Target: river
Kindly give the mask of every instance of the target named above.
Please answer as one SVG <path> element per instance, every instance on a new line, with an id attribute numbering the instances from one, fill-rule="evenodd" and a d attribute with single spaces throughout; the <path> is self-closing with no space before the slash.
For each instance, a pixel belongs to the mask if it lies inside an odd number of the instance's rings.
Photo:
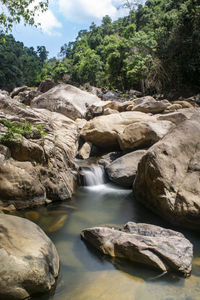
<path id="1" fill-rule="evenodd" d="M 61 263 L 61 267 L 59 276 L 56 287 L 49 295 L 38 296 L 31 299 L 38 300 L 176 300 L 200 300 L 200 241 L 198 233 L 190 233 L 186 231 L 182 231 L 190 240 L 194 245 L 194 255 L 192 276 L 185 279 L 175 274 L 168 274 L 160 277 L 160 272 L 150 269 L 138 264 L 123 260 L 110 258 L 96 251 L 80 239 L 80 233 L 82 229 L 98 225 L 107 224 L 123 224 L 130 221 L 149 223 L 169 228 L 175 229 L 161 219 L 145 209 L 135 201 L 131 190 L 121 189 L 109 183 L 105 183 L 104 176 L 101 170 L 94 167 L 85 171 L 88 186 L 79 188 L 76 194 L 70 202 L 55 203 L 45 207 L 18 212 L 17 215 L 28 218 L 38 224 L 47 234 L 55 244 L 59 254 Z"/>

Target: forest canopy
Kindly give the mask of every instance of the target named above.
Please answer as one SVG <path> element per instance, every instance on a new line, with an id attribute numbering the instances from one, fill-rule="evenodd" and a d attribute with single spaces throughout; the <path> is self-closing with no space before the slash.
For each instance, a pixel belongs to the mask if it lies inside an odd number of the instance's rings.
<path id="1" fill-rule="evenodd" d="M 0 83 L 2 88 L 7 88 L 24 83 L 34 85 L 46 78 L 51 78 L 57 82 L 62 81 L 76 85 L 93 85 L 99 87 L 122 90 L 139 89 L 147 93 L 162 92 L 168 90 L 176 90 L 183 91 L 188 89 L 198 93 L 200 89 L 200 6 L 199 0 L 147 0 L 145 5 L 134 5 L 129 8 L 129 15 L 113 22 L 109 16 L 104 17 L 99 27 L 93 22 L 88 30 L 80 30 L 75 41 L 64 44 L 61 48 L 58 59 L 54 58 L 47 60 L 47 52 L 45 47 L 36 50 L 24 47 L 22 43 L 15 42 L 13 37 L 9 36 L 7 45 L 1 43 L 0 52 L 1 78 Z M 126 5 L 126 1 L 122 1 L 122 5 Z M 134 4 L 131 0 L 127 3 Z M 22 74 L 16 78 L 16 74 Z"/>
<path id="2" fill-rule="evenodd" d="M 158 92 L 168 89 L 181 89 L 186 87 L 198 90 L 200 85 L 200 4 L 198 0 L 147 0 L 144 6 L 138 5 L 135 11 L 131 8 L 128 16 L 113 22 L 108 15 L 103 18 L 101 26 L 92 23 L 89 30 L 81 30 L 78 34 L 76 40 L 62 46 L 60 53 L 62 60 L 58 60 L 54 59 L 47 62 L 41 73 L 41 78 L 52 77 L 55 81 L 64 78 L 70 79 L 72 83 L 79 85 L 87 83 L 101 87 L 106 87 L 123 90 L 134 88 L 139 88 L 149 92 L 153 91 Z"/>

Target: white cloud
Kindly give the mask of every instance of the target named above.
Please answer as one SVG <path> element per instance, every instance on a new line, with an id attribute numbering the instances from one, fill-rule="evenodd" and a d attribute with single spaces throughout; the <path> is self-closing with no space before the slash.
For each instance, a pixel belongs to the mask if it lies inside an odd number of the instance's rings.
<path id="1" fill-rule="evenodd" d="M 52 11 L 49 8 L 47 11 L 43 13 L 39 13 L 35 18 L 36 23 L 40 23 L 40 27 L 42 31 L 46 34 L 51 35 L 59 35 L 59 31 L 58 33 L 55 29 L 57 28 L 61 28 L 62 26 L 62 25 L 57 19 L 54 15 Z"/>
<path id="2" fill-rule="evenodd" d="M 50 8 L 48 8 L 48 10 L 44 12 L 38 11 L 35 16 L 35 22 L 40 24 L 40 28 L 45 34 L 52 35 L 59 35 L 59 32 L 56 31 L 55 28 L 61 28 L 62 26 L 62 25 L 57 19 Z M 30 9 L 33 9 L 34 6 L 39 4 L 40 0 L 36 0 L 29 5 Z M 54 0 L 50 0 L 49 3 L 49 5 L 54 3 Z"/>
<path id="3" fill-rule="evenodd" d="M 102 19 L 105 15 L 108 15 L 114 20 L 121 16 L 126 15 L 127 15 L 127 10 L 119 10 L 118 11 L 117 6 L 119 6 L 120 0 L 58 0 L 60 10 L 63 15 L 69 20 L 73 22 L 81 23 L 85 23 L 89 24 L 93 21 L 97 22 Z"/>

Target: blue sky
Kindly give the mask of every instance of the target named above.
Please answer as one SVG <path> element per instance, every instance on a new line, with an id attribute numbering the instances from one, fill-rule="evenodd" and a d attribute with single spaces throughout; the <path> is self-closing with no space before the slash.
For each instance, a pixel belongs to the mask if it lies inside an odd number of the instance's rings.
<path id="1" fill-rule="evenodd" d="M 35 20 L 41 24 L 40 28 L 34 28 L 29 26 L 25 26 L 21 24 L 15 26 L 12 33 L 16 40 L 23 42 L 25 46 L 36 48 L 38 45 L 45 46 L 49 52 L 49 58 L 55 56 L 59 53 L 61 46 L 75 39 L 79 30 L 84 29 L 88 29 L 91 23 L 94 22 L 98 25 L 100 24 L 102 19 L 106 14 L 110 15 L 113 20 L 114 20 L 129 13 L 126 9 L 118 9 L 123 0 L 50 0 L 48 12 L 39 14 Z"/>

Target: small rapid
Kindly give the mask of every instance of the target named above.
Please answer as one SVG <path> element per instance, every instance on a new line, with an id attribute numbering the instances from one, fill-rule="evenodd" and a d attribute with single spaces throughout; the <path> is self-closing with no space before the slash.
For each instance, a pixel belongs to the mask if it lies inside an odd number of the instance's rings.
<path id="1" fill-rule="evenodd" d="M 87 189 L 91 191 L 100 193 L 101 194 L 115 193 L 116 194 L 126 194 L 130 193 L 130 190 L 124 189 L 117 186 L 112 183 L 108 182 L 108 180 L 106 176 L 105 171 L 103 167 L 97 164 L 92 164 L 89 166 L 82 166 L 81 168 L 82 182 L 84 189 Z"/>
<path id="2" fill-rule="evenodd" d="M 82 171 L 84 186 L 97 186 L 102 185 L 106 183 L 104 170 L 101 166 L 92 164 L 91 167 L 84 168 L 83 166 Z"/>

